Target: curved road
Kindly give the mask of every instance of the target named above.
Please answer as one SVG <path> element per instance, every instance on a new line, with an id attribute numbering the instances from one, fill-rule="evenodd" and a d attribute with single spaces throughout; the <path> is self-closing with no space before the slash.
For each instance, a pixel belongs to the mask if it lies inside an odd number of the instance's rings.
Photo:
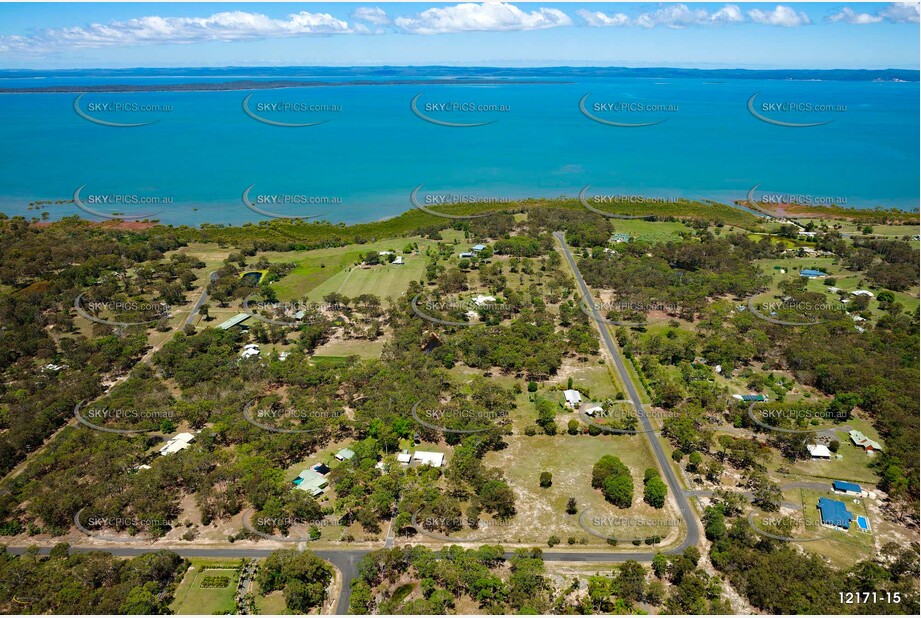
<path id="1" fill-rule="evenodd" d="M 640 396 L 625 366 L 624 360 L 607 327 L 578 268 L 574 258 L 565 240 L 563 232 L 553 232 L 560 245 L 574 275 L 582 295 L 591 312 L 604 344 L 614 362 L 618 372 L 643 426 L 653 452 L 664 475 L 665 480 L 678 505 L 682 517 L 687 525 L 688 534 L 684 541 L 676 548 L 663 553 L 681 553 L 687 547 L 697 545 L 701 536 L 696 514 L 681 485 L 660 442 L 656 438 L 657 434 L 642 405 Z"/>

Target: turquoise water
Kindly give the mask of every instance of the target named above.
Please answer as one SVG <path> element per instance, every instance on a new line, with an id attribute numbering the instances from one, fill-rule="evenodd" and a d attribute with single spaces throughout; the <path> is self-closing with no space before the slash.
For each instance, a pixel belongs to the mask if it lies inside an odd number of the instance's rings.
<path id="1" fill-rule="evenodd" d="M 103 103 L 160 105 L 160 112 L 88 112 L 94 117 L 116 122 L 158 122 L 134 128 L 100 126 L 80 117 L 72 108 L 76 94 L 0 94 L 0 213 L 38 217 L 40 211 L 27 209 L 30 201 L 69 199 L 81 185 L 81 197 L 111 194 L 164 197 L 171 201 L 155 205 L 92 205 L 97 211 L 150 214 L 168 224 L 239 223 L 267 218 L 243 205 L 240 194 L 252 184 L 251 201 L 268 194 L 331 198 L 325 205 L 257 203 L 258 208 L 277 214 L 309 216 L 350 223 L 386 218 L 410 209 L 410 190 L 424 184 L 420 200 L 428 193 L 453 193 L 499 198 L 575 195 L 588 184 L 592 193 L 717 199 L 725 202 L 743 198 L 755 184 L 765 191 L 826 199 L 861 209 L 878 206 L 914 209 L 919 206 L 919 83 L 729 79 L 598 77 L 575 75 L 538 84 L 460 85 L 372 85 L 219 92 L 90 93 L 81 98 L 81 110 Z M 755 119 L 745 105 L 755 92 L 760 102 L 812 102 L 837 106 L 835 111 L 790 113 L 765 111 L 765 115 L 791 122 L 834 121 L 809 129 L 781 127 Z M 251 92 L 250 110 L 271 102 L 333 106 L 322 112 L 266 112 L 261 116 L 285 122 L 327 121 L 313 127 L 287 128 L 260 123 L 243 113 L 242 99 Z M 200 76 L 184 77 L 1 79 L 0 86 L 13 87 L 76 83 L 168 83 L 209 81 Z M 435 120 L 468 123 L 493 122 L 472 128 L 443 127 L 417 118 L 409 103 L 419 93 L 418 108 L 443 101 L 493 105 L 496 111 L 460 113 L 427 112 Z M 598 117 L 629 123 L 665 121 L 652 126 L 625 128 L 595 123 L 579 111 L 579 100 L 589 92 L 588 108 L 599 102 L 655 104 L 663 111 L 597 112 Z M 51 219 L 74 214 L 95 219 L 69 203 L 46 206 Z"/>

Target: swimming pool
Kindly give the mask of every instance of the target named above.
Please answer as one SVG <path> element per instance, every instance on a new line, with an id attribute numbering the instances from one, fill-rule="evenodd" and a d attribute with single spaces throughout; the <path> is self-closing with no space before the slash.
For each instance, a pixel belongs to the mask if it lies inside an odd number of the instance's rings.
<path id="1" fill-rule="evenodd" d="M 861 531 L 869 531 L 869 524 L 867 519 L 863 516 L 857 516 L 857 524 Z"/>

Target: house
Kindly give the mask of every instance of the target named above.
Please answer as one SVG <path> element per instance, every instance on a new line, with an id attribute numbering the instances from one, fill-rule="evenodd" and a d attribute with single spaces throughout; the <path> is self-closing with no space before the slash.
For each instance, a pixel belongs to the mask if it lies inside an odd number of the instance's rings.
<path id="1" fill-rule="evenodd" d="M 856 291 L 851 292 L 852 296 L 863 296 L 874 297 L 873 293 L 867 290 L 854 290 Z"/>
<path id="2" fill-rule="evenodd" d="M 478 306 L 483 306 L 489 303 L 492 303 L 496 301 L 496 297 L 485 295 L 478 295 L 473 298 L 473 302 Z"/>
<path id="3" fill-rule="evenodd" d="M 843 502 L 823 497 L 818 500 L 818 508 L 820 512 L 822 521 L 822 525 L 848 530 L 852 519 L 854 518 L 852 513 L 847 510 L 846 506 Z"/>
<path id="4" fill-rule="evenodd" d="M 834 293 L 837 293 L 841 291 L 840 288 L 833 286 L 831 286 L 827 288 L 827 291 Z"/>
<path id="5" fill-rule="evenodd" d="M 474 254 L 471 252 L 461 252 L 459 255 L 460 258 L 473 258 Z"/>
<path id="6" fill-rule="evenodd" d="M 872 453 L 883 450 L 881 445 L 877 442 L 867 437 L 861 432 L 857 430 L 851 430 L 848 434 L 855 446 L 860 446 L 868 453 Z"/>
<path id="7" fill-rule="evenodd" d="M 806 448 L 810 455 L 814 459 L 831 459 L 831 453 L 828 447 L 824 445 L 820 444 L 807 444 Z"/>
<path id="8" fill-rule="evenodd" d="M 297 489 L 308 492 L 311 496 L 315 497 L 323 493 L 324 489 L 328 486 L 329 482 L 327 478 L 312 468 L 301 471 L 297 478 L 293 481 Z"/>
<path id="9" fill-rule="evenodd" d="M 630 238 L 631 238 L 629 234 L 623 233 L 617 233 L 610 238 L 609 242 L 618 243 L 622 243 L 629 242 Z"/>
<path id="10" fill-rule="evenodd" d="M 817 233 L 813 231 L 799 231 L 798 234 L 799 236 L 803 236 L 811 238 L 816 237 Z"/>
<path id="11" fill-rule="evenodd" d="M 386 250 L 382 251 L 381 250 L 378 254 L 379 256 L 383 256 L 394 255 L 395 253 L 394 251 Z"/>
<path id="12" fill-rule="evenodd" d="M 581 394 L 578 390 L 568 389 L 564 391 L 564 395 L 567 404 L 570 408 L 574 409 L 581 404 L 582 400 Z"/>
<path id="13" fill-rule="evenodd" d="M 403 256 L 397 256 L 393 262 L 391 263 L 394 265 L 404 265 Z"/>
<path id="14" fill-rule="evenodd" d="M 471 249 L 474 253 L 478 253 L 486 249 L 486 246 L 481 244 L 476 244 L 478 245 L 474 245 Z"/>
<path id="15" fill-rule="evenodd" d="M 436 468 L 440 468 L 444 460 L 444 454 L 438 452 L 416 451 L 412 457 L 413 460 L 419 462 L 420 465 L 429 465 Z"/>
<path id="16" fill-rule="evenodd" d="M 241 357 L 245 358 L 249 358 L 260 355 L 260 347 L 256 344 L 246 344 L 241 353 Z"/>
<path id="17" fill-rule="evenodd" d="M 351 460 L 355 454 L 352 450 L 347 448 L 343 448 L 335 454 L 335 458 L 340 461 Z"/>
<path id="18" fill-rule="evenodd" d="M 813 269 L 802 269 L 799 273 L 801 277 L 812 278 L 824 277 L 828 275 L 825 272 Z"/>
<path id="19" fill-rule="evenodd" d="M 745 395 L 733 395 L 733 398 L 746 402 L 765 402 L 768 400 L 766 395 L 760 394 L 749 394 Z"/>
<path id="20" fill-rule="evenodd" d="M 178 434 L 169 440 L 159 451 L 160 456 L 172 454 L 188 448 L 189 444 L 194 440 L 195 436 L 191 433 L 187 433 L 183 432 Z"/>
<path id="21" fill-rule="evenodd" d="M 584 410 L 585 414 L 592 416 L 599 412 L 603 412 L 603 407 L 598 404 L 594 404 Z"/>
<path id="22" fill-rule="evenodd" d="M 843 493 L 849 495 L 862 495 L 862 489 L 857 483 L 835 480 L 832 485 L 833 490 L 837 493 Z"/>
<path id="23" fill-rule="evenodd" d="M 251 315 L 247 313 L 239 313 L 233 317 L 219 324 L 217 328 L 224 330 L 228 330 L 233 327 L 239 325 L 251 317 Z"/>
<path id="24" fill-rule="evenodd" d="M 304 319 L 305 316 L 306 318 L 306 310 L 299 310 L 294 314 L 294 318 L 299 321 Z"/>
<path id="25" fill-rule="evenodd" d="M 412 461 L 412 455 L 407 450 L 397 455 L 397 461 L 402 464 L 407 465 Z"/>

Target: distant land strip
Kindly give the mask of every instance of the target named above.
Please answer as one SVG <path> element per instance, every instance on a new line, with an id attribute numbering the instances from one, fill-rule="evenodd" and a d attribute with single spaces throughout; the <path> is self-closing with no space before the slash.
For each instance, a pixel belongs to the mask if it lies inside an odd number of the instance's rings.
<path id="1" fill-rule="evenodd" d="M 142 92 L 208 91 L 268 90 L 272 89 L 349 86 L 438 85 L 536 85 L 573 83 L 568 81 L 533 79 L 488 79 L 414 79 L 380 80 L 324 81 L 277 81 L 241 80 L 211 83 L 137 84 L 62 85 L 56 86 L 12 88 L 0 88 L 0 94 L 57 93 L 119 93 Z"/>

